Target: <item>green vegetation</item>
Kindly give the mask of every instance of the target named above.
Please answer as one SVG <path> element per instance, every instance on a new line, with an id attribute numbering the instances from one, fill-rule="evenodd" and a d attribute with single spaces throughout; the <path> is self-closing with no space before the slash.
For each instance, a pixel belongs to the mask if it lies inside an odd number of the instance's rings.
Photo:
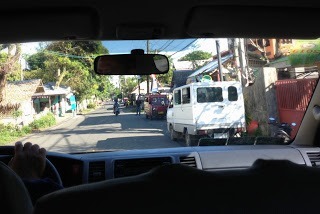
<path id="1" fill-rule="evenodd" d="M 49 112 L 47 115 L 45 115 L 29 124 L 28 126 L 23 126 L 21 129 L 20 127 L 9 124 L 8 125 L 0 124 L 0 145 L 5 145 L 3 144 L 9 143 L 26 135 L 31 133 L 33 129 L 34 130 L 37 130 L 55 125 L 56 124 L 56 120 L 53 114 Z"/>
<path id="2" fill-rule="evenodd" d="M 179 61 L 189 61 L 200 60 L 204 60 L 208 59 L 212 57 L 212 54 L 211 53 L 199 50 L 195 51 L 194 51 L 190 53 L 189 53 L 183 57 L 180 58 Z"/>
<path id="3" fill-rule="evenodd" d="M 21 137 L 30 133 L 31 133 L 31 127 L 27 126 L 26 126 L 21 129 L 18 127 L 11 124 L 6 125 L 0 124 L 0 145 L 3 145 L 9 142 L 11 142 Z"/>
<path id="4" fill-rule="evenodd" d="M 43 43 L 36 53 L 26 57 L 30 70 L 24 72 L 25 79 L 42 79 L 43 83 L 51 82 L 55 82 L 57 86 L 62 85 L 71 87 L 75 94 L 78 101 L 81 101 L 87 98 L 94 96 L 98 98 L 102 98 L 111 97 L 110 91 L 114 90 L 115 86 L 113 86 L 110 80 L 110 76 L 104 76 L 94 75 L 93 66 L 94 58 L 98 55 L 107 54 L 109 53 L 108 49 L 104 47 L 100 41 L 58 41 L 54 42 Z"/>
<path id="5" fill-rule="evenodd" d="M 56 119 L 53 113 L 50 112 L 40 118 L 35 120 L 29 125 L 33 130 L 37 130 L 42 128 L 46 128 L 52 126 L 56 124 Z"/>
<path id="6" fill-rule="evenodd" d="M 87 106 L 88 109 L 95 109 L 97 107 L 95 103 L 89 103 Z"/>
<path id="7" fill-rule="evenodd" d="M 211 53 L 200 50 L 196 50 L 198 51 L 194 51 L 180 58 L 179 61 L 191 61 L 193 65 L 194 69 L 196 69 L 202 66 L 197 63 L 198 60 L 206 60 L 212 57 L 212 55 Z"/>
<path id="8" fill-rule="evenodd" d="M 298 54 L 292 54 L 289 56 L 288 57 L 289 60 L 291 65 L 296 67 L 303 66 L 312 66 L 316 65 L 316 62 L 320 62 L 320 56 L 319 54 L 307 53 L 300 53 Z"/>

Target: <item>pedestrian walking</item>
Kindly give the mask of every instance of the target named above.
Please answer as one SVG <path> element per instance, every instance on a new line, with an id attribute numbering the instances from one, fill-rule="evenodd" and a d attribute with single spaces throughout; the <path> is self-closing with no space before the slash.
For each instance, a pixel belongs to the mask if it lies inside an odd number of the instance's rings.
<path id="1" fill-rule="evenodd" d="M 136 101 L 136 115 L 139 115 L 140 117 L 141 111 L 141 106 L 142 102 L 140 98 L 140 95 L 139 95 Z"/>

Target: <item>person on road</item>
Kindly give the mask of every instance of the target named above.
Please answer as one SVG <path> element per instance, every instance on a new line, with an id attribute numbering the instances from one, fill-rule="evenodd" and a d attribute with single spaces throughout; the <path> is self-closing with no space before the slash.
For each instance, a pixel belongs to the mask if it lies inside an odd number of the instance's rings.
<path id="1" fill-rule="evenodd" d="M 115 113 L 116 107 L 120 108 L 119 107 L 119 103 L 117 98 L 115 98 L 114 100 L 113 111 L 114 115 Z"/>
<path id="2" fill-rule="evenodd" d="M 15 143 L 14 154 L 13 158 L 9 161 L 8 165 L 23 181 L 30 195 L 33 205 L 35 205 L 37 199 L 44 195 L 64 188 L 64 187 L 47 177 L 43 177 L 46 165 L 46 149 L 40 147 L 36 144 L 32 145 L 32 143 L 28 142 L 23 145 L 22 142 L 19 141 Z"/>
<path id="3" fill-rule="evenodd" d="M 140 115 L 141 113 L 141 104 L 142 102 L 140 98 L 140 95 L 139 95 L 136 101 L 136 115 Z"/>

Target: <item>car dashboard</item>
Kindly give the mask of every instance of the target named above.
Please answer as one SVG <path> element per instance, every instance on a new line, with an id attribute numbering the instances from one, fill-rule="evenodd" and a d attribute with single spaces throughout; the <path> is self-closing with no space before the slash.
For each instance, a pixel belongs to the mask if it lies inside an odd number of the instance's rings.
<path id="1" fill-rule="evenodd" d="M 47 157 L 57 169 L 61 177 L 64 186 L 66 187 L 112 179 L 131 176 L 141 174 L 147 172 L 156 167 L 167 164 L 184 164 L 201 170 L 210 171 L 246 169 L 250 167 L 258 159 L 288 160 L 301 165 L 316 167 L 320 164 L 320 148 L 314 147 L 302 147 L 287 145 L 238 145 L 236 146 L 204 146 L 190 147 L 168 148 L 140 150 L 135 150 L 73 154 L 66 154 L 54 152 L 48 152 Z M 3 159 L 7 156 L 1 155 L 0 159 Z"/>

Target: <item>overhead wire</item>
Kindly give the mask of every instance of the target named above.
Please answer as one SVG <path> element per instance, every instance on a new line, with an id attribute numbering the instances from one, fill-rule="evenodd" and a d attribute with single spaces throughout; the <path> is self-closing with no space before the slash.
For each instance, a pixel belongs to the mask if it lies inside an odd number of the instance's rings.
<path id="1" fill-rule="evenodd" d="M 195 39 L 189 43 L 184 47 L 178 51 L 177 51 L 169 56 L 170 57 L 171 57 L 176 54 L 184 50 L 190 46 L 191 45 L 199 39 Z"/>
<path id="2" fill-rule="evenodd" d="M 173 40 L 172 40 L 161 50 L 159 50 L 159 53 L 163 51 L 175 41 Z"/>

